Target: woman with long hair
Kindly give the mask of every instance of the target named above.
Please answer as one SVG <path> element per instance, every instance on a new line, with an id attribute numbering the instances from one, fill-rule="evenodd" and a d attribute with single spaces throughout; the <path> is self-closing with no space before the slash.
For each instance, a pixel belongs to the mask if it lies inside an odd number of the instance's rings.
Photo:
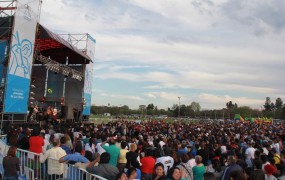
<path id="1" fill-rule="evenodd" d="M 177 166 L 173 167 L 168 171 L 167 180 L 186 180 L 186 172 L 184 170 L 180 170 L 179 167 L 175 167 Z"/>
<path id="2" fill-rule="evenodd" d="M 16 157 L 16 153 L 17 149 L 15 146 L 11 146 L 9 149 L 6 158 L 5 156 L 2 163 L 3 165 L 4 171 L 4 175 L 3 180 L 18 180 L 18 171 L 20 171 L 20 162 L 19 158 Z"/>

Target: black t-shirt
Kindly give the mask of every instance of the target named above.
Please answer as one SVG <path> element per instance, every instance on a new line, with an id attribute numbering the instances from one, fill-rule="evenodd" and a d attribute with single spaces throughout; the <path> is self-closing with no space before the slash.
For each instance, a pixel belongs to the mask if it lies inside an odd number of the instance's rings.
<path id="1" fill-rule="evenodd" d="M 138 155 L 138 153 L 130 151 L 131 152 L 127 152 L 126 155 L 127 162 L 126 167 L 126 168 L 135 167 L 135 168 L 139 168 L 140 166 L 139 162 L 137 161 Z"/>
<path id="2" fill-rule="evenodd" d="M 3 161 L 4 175 L 5 176 L 15 176 L 17 175 L 17 171 L 21 170 L 20 169 L 20 163 L 19 158 L 15 157 L 8 156 L 4 157 Z"/>

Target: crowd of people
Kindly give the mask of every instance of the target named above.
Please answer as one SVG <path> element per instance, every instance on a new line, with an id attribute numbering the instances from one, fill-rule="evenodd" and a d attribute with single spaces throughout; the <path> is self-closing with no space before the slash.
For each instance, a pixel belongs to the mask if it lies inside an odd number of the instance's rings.
<path id="1" fill-rule="evenodd" d="M 63 173 L 63 163 L 71 163 L 77 167 L 84 168 L 88 172 L 112 180 L 129 180 L 133 179 L 156 180 L 214 180 L 218 179 L 225 180 L 285 180 L 285 136 L 285 126 L 281 124 L 259 124 L 227 121 L 223 122 L 187 122 L 175 121 L 171 123 L 167 123 L 162 120 L 131 121 L 127 120 L 117 120 L 105 124 L 93 125 L 80 125 L 67 127 L 53 126 L 36 127 L 32 130 L 27 127 L 11 127 L 7 135 L 7 142 L 13 148 L 3 160 L 4 170 L 4 177 L 14 177 L 17 170 L 13 171 L 6 169 L 11 167 L 8 156 L 14 157 L 16 147 L 40 154 L 40 163 L 48 162 L 47 173 L 49 178 L 61 178 Z M 49 161 L 49 158 L 55 159 L 59 161 Z M 18 161 L 13 160 L 16 168 Z"/>

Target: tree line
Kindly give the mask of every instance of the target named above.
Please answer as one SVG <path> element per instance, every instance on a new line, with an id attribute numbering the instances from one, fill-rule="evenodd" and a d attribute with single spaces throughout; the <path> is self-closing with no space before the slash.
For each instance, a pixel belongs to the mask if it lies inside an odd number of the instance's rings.
<path id="1" fill-rule="evenodd" d="M 261 105 L 260 108 L 254 109 L 248 106 L 238 106 L 238 104 L 231 101 L 226 103 L 224 108 L 218 109 L 214 109 L 208 110 L 202 109 L 199 103 L 194 101 L 187 105 L 183 104 L 179 106 L 178 104 L 173 104 L 172 106 L 165 109 L 160 109 L 152 103 L 147 105 L 141 105 L 136 109 L 130 109 L 128 105 L 119 106 L 91 106 L 91 114 L 100 114 L 109 113 L 115 116 L 129 115 L 146 116 L 146 115 L 151 116 L 167 115 L 169 117 L 191 118 L 216 119 L 233 119 L 236 113 L 241 115 L 241 116 L 250 118 L 255 117 L 255 118 L 260 117 L 264 117 L 276 119 L 285 119 L 285 106 L 281 98 L 279 96 L 273 103 L 270 98 L 271 97 L 266 97 L 264 105 Z"/>

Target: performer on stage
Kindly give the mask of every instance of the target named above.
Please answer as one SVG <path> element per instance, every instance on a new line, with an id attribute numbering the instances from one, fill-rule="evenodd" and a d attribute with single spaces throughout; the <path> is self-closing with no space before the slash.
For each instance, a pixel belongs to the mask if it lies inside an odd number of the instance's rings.
<path id="1" fill-rule="evenodd" d="M 54 107 L 51 117 L 53 125 L 54 124 L 58 124 L 59 120 L 58 114 L 58 110 L 55 108 Z"/>

